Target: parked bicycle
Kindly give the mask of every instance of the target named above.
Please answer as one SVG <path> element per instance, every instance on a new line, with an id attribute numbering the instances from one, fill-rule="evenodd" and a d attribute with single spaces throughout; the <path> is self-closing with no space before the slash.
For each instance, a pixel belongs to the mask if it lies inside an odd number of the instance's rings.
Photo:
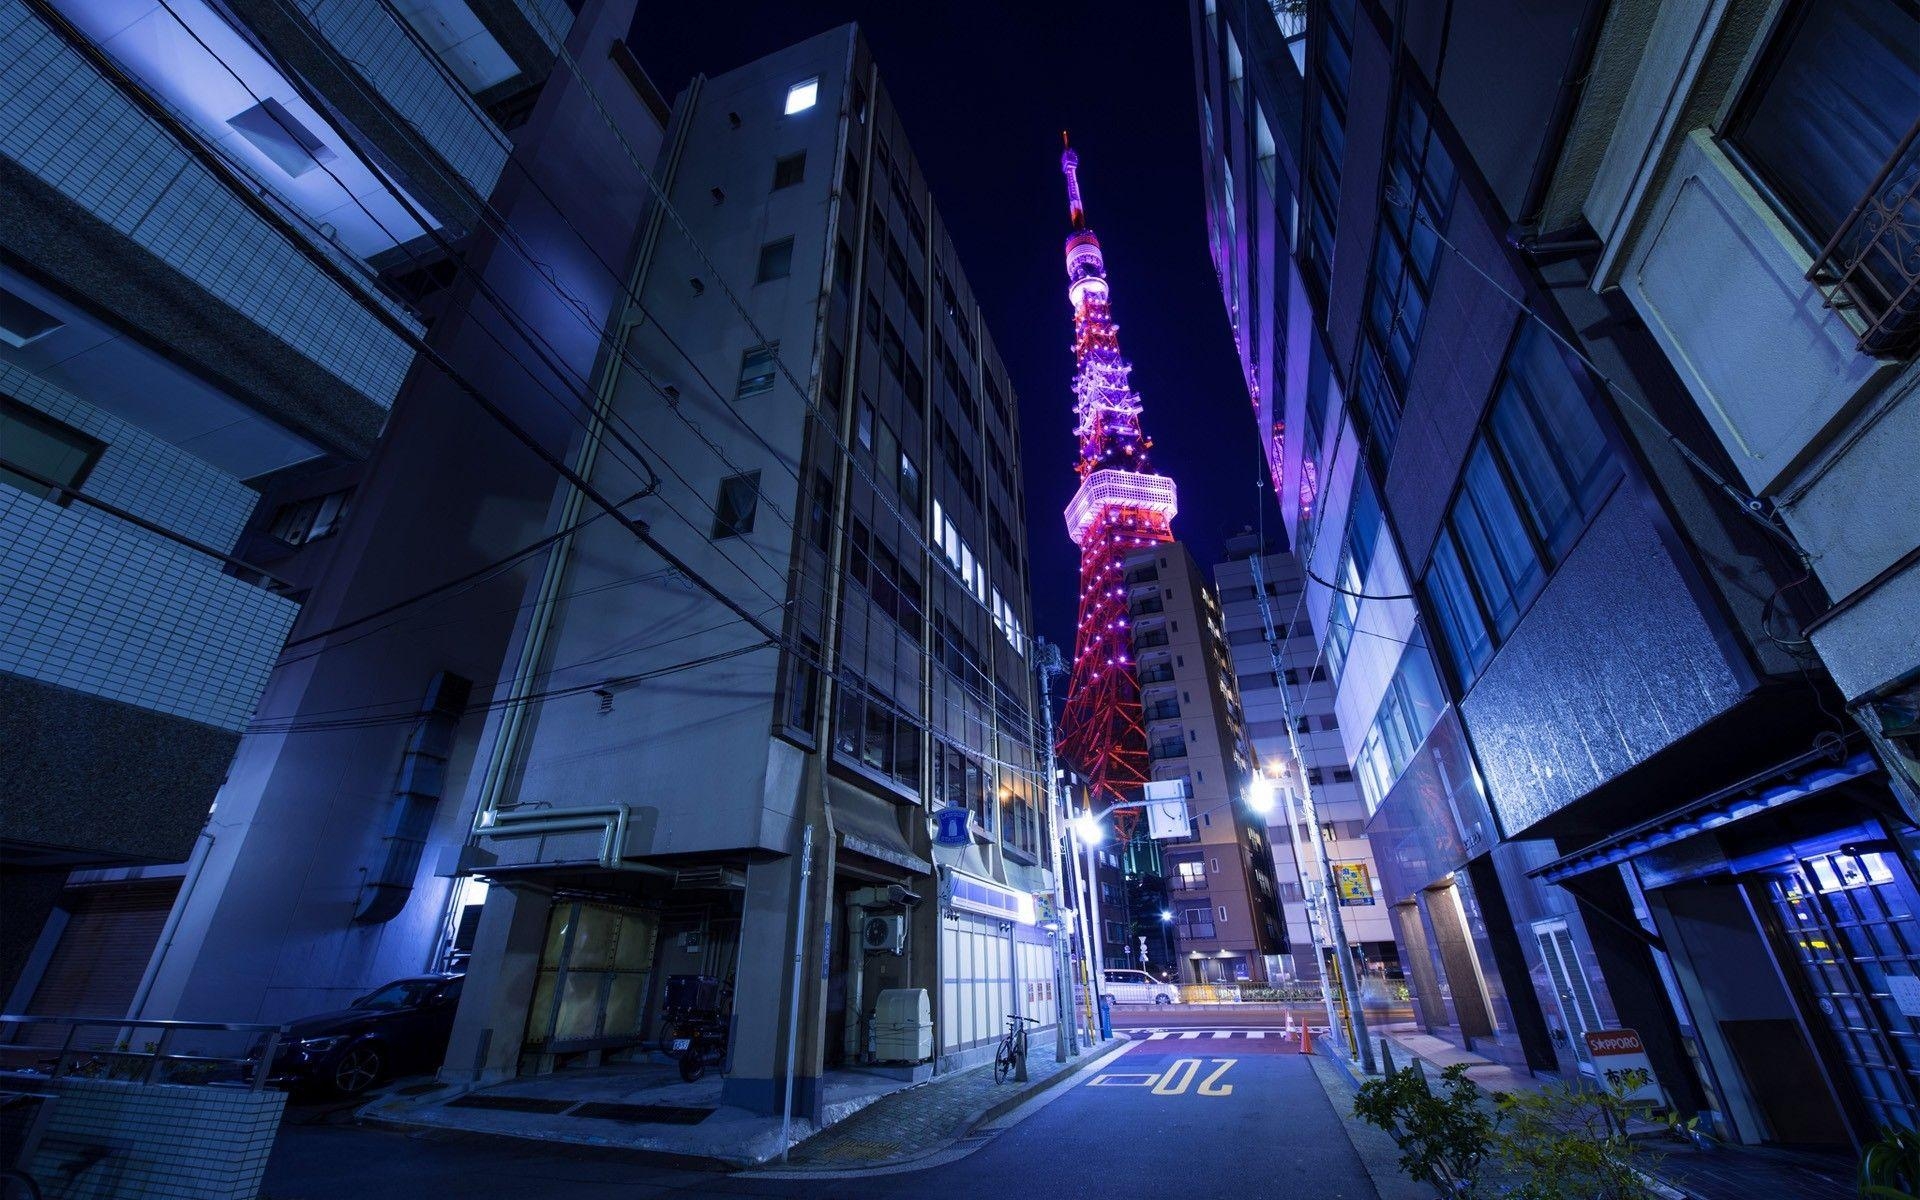
<path id="1" fill-rule="evenodd" d="M 1026 1058 L 1028 1046 L 1027 1025 L 1040 1023 L 1037 1019 L 1010 1014 L 1006 1018 L 1008 1027 L 996 1050 L 994 1062 L 994 1077 L 996 1084 L 1004 1081 Z"/>

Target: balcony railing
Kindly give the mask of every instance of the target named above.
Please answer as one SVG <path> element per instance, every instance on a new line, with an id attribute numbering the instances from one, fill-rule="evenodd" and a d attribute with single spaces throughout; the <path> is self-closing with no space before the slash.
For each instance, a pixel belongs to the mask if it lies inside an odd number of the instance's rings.
<path id="1" fill-rule="evenodd" d="M 1149 758 L 1156 761 L 1170 758 L 1185 757 L 1187 753 L 1186 744 L 1182 741 L 1167 741 L 1154 744 L 1150 749 Z"/>
<path id="2" fill-rule="evenodd" d="M 1823 293 L 1829 307 L 1853 309 L 1865 324 L 1857 345 L 1864 354 L 1904 356 L 1920 347 L 1920 120 L 1915 121 L 1867 190 L 1813 262 L 1807 276 Z"/>
<path id="3" fill-rule="evenodd" d="M 1143 685 L 1165 682 L 1171 682 L 1174 678 L 1174 673 L 1170 664 L 1162 663 L 1140 669 L 1137 676 L 1138 682 Z"/>
<path id="4" fill-rule="evenodd" d="M 1211 940 L 1216 936 L 1215 925 L 1210 922 L 1181 923 L 1177 928 L 1177 936 L 1183 939 L 1202 940 Z"/>
<path id="5" fill-rule="evenodd" d="M 1136 649 L 1149 648 L 1168 644 L 1169 634 L 1163 627 L 1138 633 L 1134 639 L 1134 645 Z"/>
<path id="6" fill-rule="evenodd" d="M 1139 616 L 1164 612 L 1163 602 L 1157 596 L 1138 601 L 1130 606 L 1130 615 Z"/>
<path id="7" fill-rule="evenodd" d="M 1143 710 L 1145 718 L 1150 721 L 1176 719 L 1180 716 L 1180 709 L 1178 703 L 1174 701 L 1162 701 L 1144 706 Z"/>
<path id="8" fill-rule="evenodd" d="M 1128 572 L 1125 578 L 1126 585 L 1132 586 L 1143 583 L 1154 582 L 1159 579 L 1158 568 L 1149 566 Z"/>

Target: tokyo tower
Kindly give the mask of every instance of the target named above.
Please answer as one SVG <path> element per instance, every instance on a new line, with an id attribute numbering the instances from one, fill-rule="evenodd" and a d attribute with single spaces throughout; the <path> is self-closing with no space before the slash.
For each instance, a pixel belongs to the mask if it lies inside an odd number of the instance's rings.
<path id="1" fill-rule="evenodd" d="M 1074 309 L 1076 374 L 1074 381 L 1079 488 L 1065 512 L 1069 535 L 1081 551 L 1079 615 L 1068 696 L 1062 717 L 1059 751 L 1087 780 L 1093 804 L 1138 803 L 1148 772 L 1148 750 L 1133 659 L 1124 559 L 1139 548 L 1172 540 L 1170 523 L 1178 508 L 1173 480 L 1152 472 L 1149 461 L 1151 442 L 1140 429 L 1141 399 L 1129 386 L 1130 366 L 1121 355 L 1100 242 L 1086 223 L 1077 176 L 1078 158 L 1063 134 L 1062 170 L 1065 175 L 1072 229 L 1064 245 L 1069 297 Z M 1123 839 L 1131 830 L 1129 820 L 1119 826 Z"/>

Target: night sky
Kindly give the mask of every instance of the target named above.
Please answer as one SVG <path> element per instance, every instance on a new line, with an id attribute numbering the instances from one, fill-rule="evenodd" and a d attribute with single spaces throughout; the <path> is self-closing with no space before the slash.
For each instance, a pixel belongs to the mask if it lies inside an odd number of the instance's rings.
<path id="1" fill-rule="evenodd" d="M 1183 506 L 1174 528 L 1205 569 L 1217 559 L 1223 537 L 1254 521 L 1259 462 L 1255 432 L 1207 249 L 1192 61 L 1185 3 L 883 1 L 874 3 L 706 4 L 642 3 L 632 46 L 663 92 L 675 96 L 695 73 L 717 75 L 849 20 L 862 26 L 1020 398 L 1036 631 L 1071 651 L 1079 561 L 1060 514 L 1075 489 L 1071 333 L 1062 251 L 1069 220 L 1059 162 L 1059 130 L 1072 130 L 1089 223 L 1102 238 L 1123 350 L 1134 365 L 1156 470 L 1176 478 Z"/>

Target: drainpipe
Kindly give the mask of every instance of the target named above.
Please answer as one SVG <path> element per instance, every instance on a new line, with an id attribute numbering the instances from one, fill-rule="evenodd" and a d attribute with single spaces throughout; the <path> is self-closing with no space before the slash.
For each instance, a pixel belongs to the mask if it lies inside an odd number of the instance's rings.
<path id="1" fill-rule="evenodd" d="M 781 1135 L 781 1159 L 784 1163 L 788 1158 L 793 1105 L 794 1077 L 797 1056 L 800 1001 L 805 976 L 804 963 L 805 944 L 809 924 L 807 911 L 809 887 L 812 871 L 813 828 L 810 823 L 803 827 L 802 870 L 797 903 L 792 967 L 793 975 L 788 1018 L 789 1033 L 786 1057 Z"/>
<path id="2" fill-rule="evenodd" d="M 182 886 L 163 926 L 157 950 L 150 959 L 127 1010 L 129 1019 L 142 1018 L 148 998 L 175 938 L 186 906 L 195 890 L 216 839 L 214 834 L 203 829 L 187 862 Z"/>

